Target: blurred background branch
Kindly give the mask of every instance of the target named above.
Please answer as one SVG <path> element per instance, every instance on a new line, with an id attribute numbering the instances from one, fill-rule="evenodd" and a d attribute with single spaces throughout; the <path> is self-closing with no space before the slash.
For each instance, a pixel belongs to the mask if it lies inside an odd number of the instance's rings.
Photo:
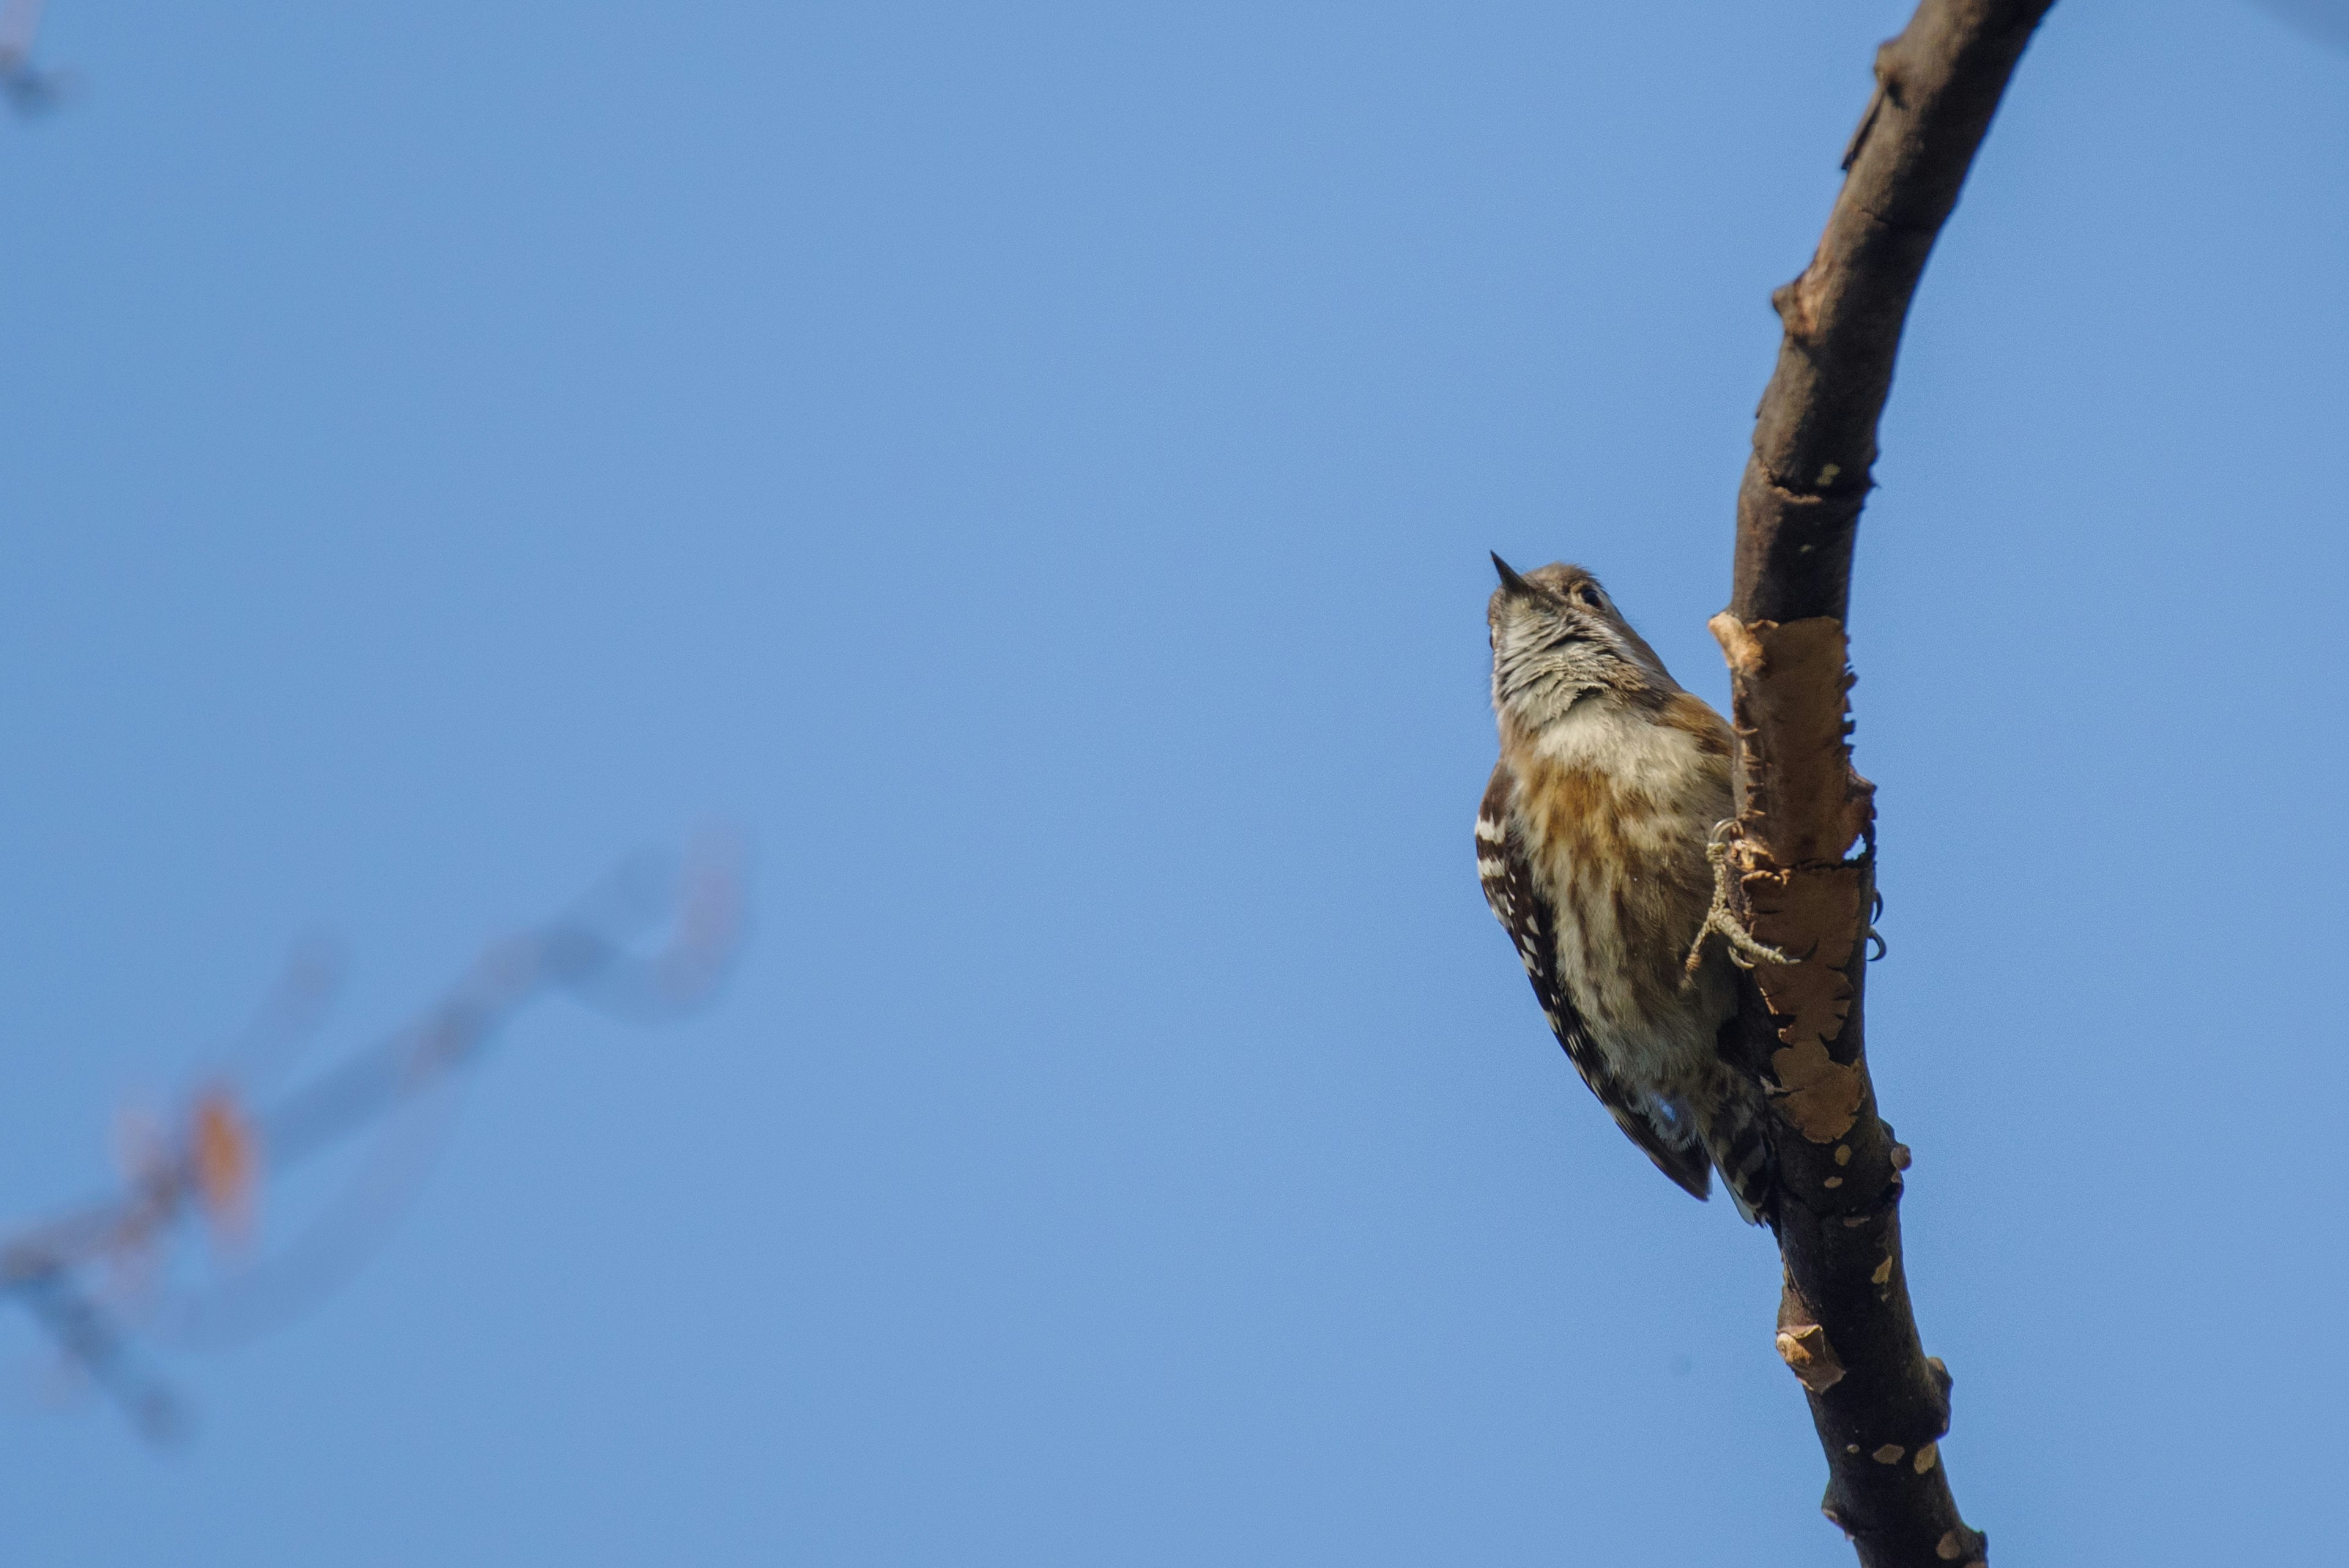
<path id="1" fill-rule="evenodd" d="M 675 866 L 652 854 L 635 857 L 554 919 L 491 943 L 445 992 L 411 1023 L 286 1091 L 273 1089 L 291 1056 L 320 1022 L 336 977 L 334 956 L 318 942 L 304 943 L 236 1045 L 170 1117 L 127 1119 L 119 1153 L 126 1170 L 120 1189 L 70 1207 L 0 1241 L 0 1296 L 26 1307 L 71 1366 L 118 1403 L 150 1438 L 168 1439 L 184 1429 L 182 1403 L 137 1353 L 132 1318 L 192 1341 L 233 1314 L 251 1328 L 256 1309 L 314 1293 L 364 1256 L 421 1171 L 413 1141 L 385 1134 L 339 1201 L 266 1254 L 256 1250 L 258 1217 L 266 1179 L 391 1125 L 485 1058 L 505 1027 L 537 1002 L 561 993 L 613 1016 L 651 1024 L 679 1017 L 713 996 L 739 951 L 744 927 L 747 861 L 737 840 L 711 836 Z M 210 1232 L 211 1246 L 193 1258 L 175 1244 L 196 1225 Z"/>
<path id="2" fill-rule="evenodd" d="M 5 98 L 13 112 L 29 118 L 56 107 L 69 84 L 64 75 L 35 67 L 32 56 L 46 0 L 0 0 L 0 98 Z"/>

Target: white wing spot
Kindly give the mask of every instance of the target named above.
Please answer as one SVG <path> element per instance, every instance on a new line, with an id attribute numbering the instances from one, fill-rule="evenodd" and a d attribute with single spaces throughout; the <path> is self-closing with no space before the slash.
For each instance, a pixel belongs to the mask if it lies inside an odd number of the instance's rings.
<path id="1" fill-rule="evenodd" d="M 1476 824 L 1475 833 L 1478 839 L 1489 843 L 1501 843 L 1506 838 L 1506 829 L 1503 824 L 1496 819 L 1489 816 L 1480 816 Z"/>

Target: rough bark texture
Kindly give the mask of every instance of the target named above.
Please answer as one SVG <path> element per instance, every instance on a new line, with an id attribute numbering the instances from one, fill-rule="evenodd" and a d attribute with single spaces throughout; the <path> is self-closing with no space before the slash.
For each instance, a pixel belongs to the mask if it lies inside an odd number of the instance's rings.
<path id="1" fill-rule="evenodd" d="M 1795 961 L 1757 964 L 1737 1029 L 1740 1047 L 1771 1095 L 1780 1162 L 1775 1220 L 1785 1270 L 1776 1345 L 1806 1393 L 1830 1470 L 1824 1511 L 1851 1536 L 1866 1568 L 1941 1568 L 1987 1563 L 1986 1539 L 1961 1520 L 1937 1447 L 1949 1424 L 1949 1372 L 1923 1353 L 1902 1271 L 1898 1205 L 1909 1157 L 1878 1114 L 1864 1054 L 1861 1003 L 1873 887 L 1872 787 L 1849 766 L 1846 617 L 1853 544 L 1909 301 L 2013 68 L 2051 0 L 1924 0 L 1905 31 L 1878 51 L 1876 91 L 1844 157 L 1847 178 L 1811 265 L 1772 298 L 1785 328 L 1776 368 L 1757 413 L 1754 452 L 1740 487 L 1733 598 L 1712 625 L 1733 670 L 1739 836 L 1730 847 L 1741 914 L 1757 939 Z"/>

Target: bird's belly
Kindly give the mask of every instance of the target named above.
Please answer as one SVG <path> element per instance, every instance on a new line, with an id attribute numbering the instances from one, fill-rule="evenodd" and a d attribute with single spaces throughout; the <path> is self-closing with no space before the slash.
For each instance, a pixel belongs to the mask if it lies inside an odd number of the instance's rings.
<path id="1" fill-rule="evenodd" d="M 1600 713 L 1581 727 L 1561 725 L 1542 751 L 1521 763 L 1519 801 L 1527 842 L 1539 847 L 1532 874 L 1557 924 L 1555 961 L 1559 987 L 1618 1074 L 1651 1088 L 1661 1088 L 1711 1071 L 1716 1030 L 1734 1010 L 1734 979 L 1715 943 L 1692 981 L 1684 965 L 1713 898 L 1713 876 L 1706 853 L 1708 834 L 1731 810 L 1726 763 L 1682 730 Z"/>
<path id="2" fill-rule="evenodd" d="M 1583 1021 L 1594 1044 L 1620 1076 L 1659 1092 L 1695 1081 L 1712 1070 L 1717 1030 L 1734 1010 L 1733 986 L 1717 948 L 1709 951 L 1692 980 L 1684 964 L 1710 902 L 1710 871 L 1700 845 L 1689 845 L 1679 854 L 1569 855 L 1553 869 L 1551 903 L 1557 919 L 1557 964 L 1559 985 Z"/>

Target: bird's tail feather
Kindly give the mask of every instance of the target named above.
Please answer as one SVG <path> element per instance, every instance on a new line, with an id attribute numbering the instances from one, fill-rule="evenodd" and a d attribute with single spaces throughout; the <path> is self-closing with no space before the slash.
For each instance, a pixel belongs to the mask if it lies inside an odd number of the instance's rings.
<path id="1" fill-rule="evenodd" d="M 1775 1156 L 1770 1141 L 1767 1113 L 1757 1084 L 1724 1065 L 1715 1078 L 1713 1093 L 1699 1096 L 1694 1110 L 1699 1137 L 1712 1163 L 1717 1168 L 1741 1217 L 1750 1223 L 1762 1223 L 1767 1213 L 1775 1178 Z"/>

